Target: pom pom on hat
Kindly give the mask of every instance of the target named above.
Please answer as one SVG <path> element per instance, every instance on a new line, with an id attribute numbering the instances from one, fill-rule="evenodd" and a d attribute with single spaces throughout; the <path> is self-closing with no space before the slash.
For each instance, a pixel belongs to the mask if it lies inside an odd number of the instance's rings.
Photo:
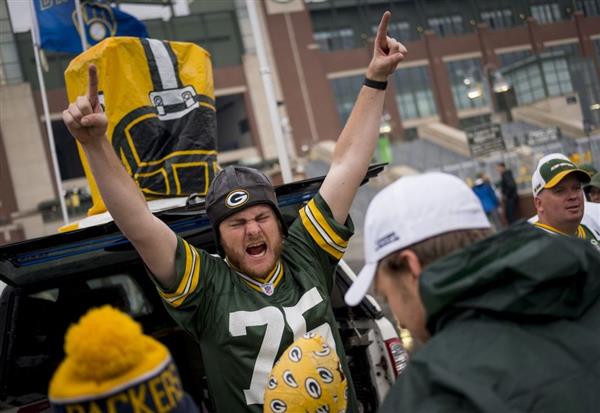
<path id="1" fill-rule="evenodd" d="M 90 311 L 80 319 L 78 323 L 70 327 L 66 335 L 64 347 L 68 362 L 75 375 L 83 379 L 102 381 L 116 377 L 125 373 L 140 363 L 146 351 L 146 342 L 140 325 L 128 316 L 121 312 L 109 306 L 104 306 Z"/>

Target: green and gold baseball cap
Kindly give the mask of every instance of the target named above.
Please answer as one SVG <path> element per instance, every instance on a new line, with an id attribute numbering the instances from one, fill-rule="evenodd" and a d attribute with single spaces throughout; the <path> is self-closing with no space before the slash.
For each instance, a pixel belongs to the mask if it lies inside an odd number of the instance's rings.
<path id="1" fill-rule="evenodd" d="M 532 177 L 532 187 L 533 195 L 536 196 L 544 189 L 552 188 L 556 185 L 566 176 L 572 173 L 576 173 L 582 183 L 586 183 L 590 181 L 590 176 L 585 170 L 581 169 L 564 155 L 559 153 L 553 153 L 543 157 L 539 161 L 536 169 Z"/>

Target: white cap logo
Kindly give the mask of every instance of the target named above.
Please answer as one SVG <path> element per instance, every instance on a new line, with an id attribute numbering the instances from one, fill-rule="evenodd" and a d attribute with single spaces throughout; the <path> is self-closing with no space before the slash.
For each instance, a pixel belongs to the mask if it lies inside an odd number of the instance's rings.
<path id="1" fill-rule="evenodd" d="M 226 206 L 230 208 L 236 208 L 246 203 L 249 199 L 249 195 L 247 191 L 239 189 L 232 191 L 227 195 L 225 202 Z"/>
<path id="2" fill-rule="evenodd" d="M 283 378 L 284 382 L 289 386 L 293 388 L 297 388 L 299 386 L 298 385 L 291 371 L 287 370 L 285 372 L 284 370 Z"/>
<path id="3" fill-rule="evenodd" d="M 272 401 L 270 406 L 272 411 L 278 413 L 287 411 L 287 406 L 285 402 L 281 400 L 277 399 L 272 400 Z"/>
<path id="4" fill-rule="evenodd" d="M 302 358 L 302 353 L 301 349 L 297 346 L 294 346 L 289 352 L 289 356 L 288 354 L 289 359 L 293 362 L 299 362 Z"/>
<path id="5" fill-rule="evenodd" d="M 305 388 L 307 392 L 312 398 L 316 399 L 320 398 L 322 394 L 322 390 L 318 382 L 313 378 L 310 377 L 306 379 L 305 384 Z"/>
<path id="6" fill-rule="evenodd" d="M 322 380 L 326 383 L 330 383 L 333 382 L 334 377 L 332 372 L 326 368 L 322 367 L 317 367 L 317 371 Z"/>

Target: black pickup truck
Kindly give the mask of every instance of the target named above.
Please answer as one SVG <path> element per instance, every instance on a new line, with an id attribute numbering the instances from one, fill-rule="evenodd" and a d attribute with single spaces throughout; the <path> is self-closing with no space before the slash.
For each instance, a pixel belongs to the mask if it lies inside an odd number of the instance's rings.
<path id="1" fill-rule="evenodd" d="M 204 412 L 215 411 L 209 396 L 199 347 L 189 335 L 176 325 L 167 313 L 137 253 L 112 222 L 92 227 L 0 247 L 0 412 L 40 412 L 48 409 L 47 388 L 52 374 L 64 356 L 63 341 L 66 329 L 90 308 L 108 303 L 126 312 L 140 322 L 145 332 L 168 346 L 179 368 L 184 386 Z M 406 354 L 391 323 L 385 318 L 376 302 L 367 296 L 359 307 L 349 308 L 343 304 L 343 294 L 356 276 L 343 260 L 338 267 L 333 298 L 334 306 L 360 403 L 365 412 L 375 411 L 381 400 L 406 362 Z M 216 253 L 211 228 L 202 202 L 187 205 L 155 214 L 193 245 Z M 323 178 L 315 178 L 276 187 L 278 202 L 286 220 L 293 220 L 302 206 L 317 192 Z M 370 167 L 365 181 L 379 173 L 383 166 Z"/>

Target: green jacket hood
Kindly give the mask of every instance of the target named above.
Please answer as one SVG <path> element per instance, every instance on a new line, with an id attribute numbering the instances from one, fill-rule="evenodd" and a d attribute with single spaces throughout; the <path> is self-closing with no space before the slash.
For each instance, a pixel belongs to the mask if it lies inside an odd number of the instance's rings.
<path id="1" fill-rule="evenodd" d="M 563 318 L 572 320 L 580 318 L 600 296 L 600 255 L 589 242 L 572 237 L 550 234 L 523 221 L 497 234 L 441 259 L 426 267 L 420 278 L 420 291 L 427 315 L 427 327 L 432 335 L 454 320 L 467 317 L 488 317 L 517 320 L 521 322 L 540 322 Z"/>

